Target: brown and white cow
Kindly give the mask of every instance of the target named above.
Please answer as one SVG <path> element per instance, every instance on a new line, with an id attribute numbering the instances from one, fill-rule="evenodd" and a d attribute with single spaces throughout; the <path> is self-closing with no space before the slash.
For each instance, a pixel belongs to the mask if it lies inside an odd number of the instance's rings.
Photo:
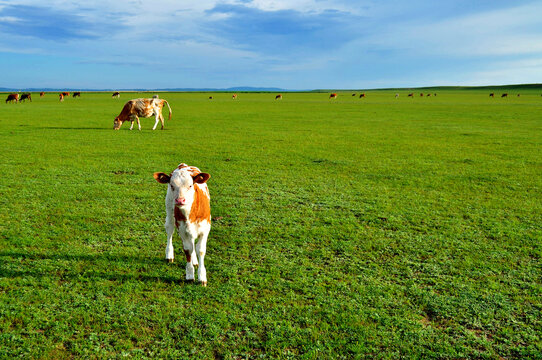
<path id="1" fill-rule="evenodd" d="M 409 93 L 407 97 L 411 97 L 414 98 L 414 93 Z"/>
<path id="2" fill-rule="evenodd" d="M 40 98 L 44 96 L 46 94 L 44 92 L 40 92 Z"/>
<path id="3" fill-rule="evenodd" d="M 238 98 L 238 95 L 237 94 L 233 94 L 232 97 L 233 101 L 234 100 Z"/>
<path id="4" fill-rule="evenodd" d="M 32 102 L 31 94 L 29 93 L 25 93 L 23 94 L 22 94 L 19 101 L 21 102 L 25 102 L 27 99 L 31 101 L 29 102 Z"/>
<path id="5" fill-rule="evenodd" d="M 275 100 L 282 100 L 283 98 L 282 94 L 278 94 L 277 96 L 276 94 Z"/>
<path id="6" fill-rule="evenodd" d="M 164 118 L 162 114 L 162 109 L 165 103 L 169 109 L 169 116 L 168 120 L 171 120 L 172 110 L 167 101 L 163 99 L 151 98 L 152 99 L 144 98 L 129 100 L 124 106 L 120 114 L 114 119 L 114 130 L 119 130 L 123 122 L 127 121 L 131 122 L 130 130 L 133 130 L 134 120 L 136 120 L 140 131 L 141 127 L 139 117 L 147 118 L 154 115 L 156 120 L 153 129 L 154 131 L 159 121 L 161 122 L 161 129 L 164 130 Z"/>
<path id="7" fill-rule="evenodd" d="M 367 96 L 365 95 L 367 94 L 363 93 L 361 94 L 360 94 L 359 98 L 364 98 Z"/>
<path id="8" fill-rule="evenodd" d="M 65 97 L 67 97 L 71 94 L 68 92 L 62 92 L 62 95 Z"/>
<path id="9" fill-rule="evenodd" d="M 182 163 L 170 174 L 156 172 L 152 175 L 159 183 L 167 184 L 167 191 L 165 200 L 166 214 L 165 228 L 167 235 L 166 262 L 174 262 L 174 249 L 172 241 L 175 228 L 181 238 L 186 259 L 186 281 L 195 281 L 194 266 L 198 266 L 198 279 L 203 286 L 207 286 L 207 277 L 204 262 L 206 251 L 207 241 L 211 226 L 210 197 L 209 191 L 206 183 L 210 175 L 202 172 L 196 167 Z"/>
<path id="10" fill-rule="evenodd" d="M 331 93 L 329 97 L 329 99 L 336 99 L 338 95 L 336 94 L 338 93 Z"/>
<path id="11" fill-rule="evenodd" d="M 116 99 L 120 98 L 120 92 L 115 92 L 112 94 L 112 98 L 118 98 Z"/>
<path id="12" fill-rule="evenodd" d="M 64 97 L 65 97 L 63 93 L 59 93 L 59 101 L 62 102 L 64 101 Z"/>
<path id="13" fill-rule="evenodd" d="M 501 96 L 501 98 L 508 97 L 508 93 L 503 93 Z"/>
<path id="14" fill-rule="evenodd" d="M 19 94 L 8 94 L 8 97 L 6 99 L 6 105 L 8 102 L 13 103 L 13 102 L 18 103 L 19 99 Z"/>
<path id="15" fill-rule="evenodd" d="M 494 96 L 494 93 L 490 93 L 489 96 L 490 97 L 494 98 L 495 94 Z"/>

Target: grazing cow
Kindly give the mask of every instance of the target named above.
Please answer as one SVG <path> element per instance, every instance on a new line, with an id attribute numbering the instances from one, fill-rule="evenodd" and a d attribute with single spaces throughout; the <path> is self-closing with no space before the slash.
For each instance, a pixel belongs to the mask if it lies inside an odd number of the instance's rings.
<path id="1" fill-rule="evenodd" d="M 501 98 L 508 97 L 508 93 L 503 93 L 501 96 Z"/>
<path id="2" fill-rule="evenodd" d="M 425 95 L 422 93 L 420 93 L 420 97 L 423 97 Z"/>
<path id="3" fill-rule="evenodd" d="M 432 95 L 429 93 L 425 96 L 430 97 Z"/>
<path id="4" fill-rule="evenodd" d="M 213 96 L 209 96 L 209 100 L 212 100 L 213 98 Z"/>
<path id="5" fill-rule="evenodd" d="M 338 93 L 331 93 L 329 97 L 329 99 L 336 99 L 338 95 L 336 94 Z"/>
<path id="6" fill-rule="evenodd" d="M 398 98 L 399 97 L 399 93 L 396 93 L 395 96 L 395 98 Z"/>
<path id="7" fill-rule="evenodd" d="M 9 94 L 5 101 L 7 105 L 8 102 L 13 103 L 13 100 L 16 103 L 18 103 L 19 99 L 19 94 Z"/>
<path id="8" fill-rule="evenodd" d="M 282 100 L 283 97 L 282 94 L 278 94 L 277 96 L 276 94 L 275 100 Z"/>
<path id="9" fill-rule="evenodd" d="M 59 93 L 59 101 L 62 102 L 64 101 L 64 94 L 63 93 Z"/>
<path id="10" fill-rule="evenodd" d="M 360 94 L 359 98 L 364 98 L 367 96 L 365 95 L 367 94 L 363 93 L 361 94 Z"/>
<path id="11" fill-rule="evenodd" d="M 29 93 L 25 93 L 21 95 L 21 97 L 19 101 L 22 102 L 28 100 L 26 99 L 30 100 L 31 103 L 32 101 L 31 94 Z"/>
<path id="12" fill-rule="evenodd" d="M 517 94 L 517 97 L 520 97 L 520 94 Z"/>
<path id="13" fill-rule="evenodd" d="M 159 183 L 168 184 L 165 201 L 166 213 L 165 229 L 167 234 L 166 262 L 174 262 L 174 251 L 172 240 L 175 229 L 181 238 L 186 259 L 186 281 L 195 281 L 194 266 L 198 266 L 199 259 L 198 279 L 204 287 L 208 284 L 204 262 L 208 235 L 211 227 L 210 196 L 206 182 L 210 178 L 209 174 L 201 172 L 198 168 L 181 163 L 170 175 L 162 172 L 156 172 L 152 175 Z"/>
<path id="14" fill-rule="evenodd" d="M 163 99 L 148 99 L 140 98 L 128 101 L 124 106 L 120 114 L 114 119 L 114 130 L 119 130 L 123 122 L 127 121 L 131 122 L 130 130 L 133 130 L 134 120 L 136 120 L 140 131 L 141 127 L 139 117 L 149 118 L 154 114 L 156 121 L 153 130 L 155 130 L 159 120 L 161 123 L 161 129 L 164 130 L 164 119 L 162 113 L 163 104 L 167 104 L 169 111 L 169 116 L 168 120 L 171 120 L 172 111 L 167 101 Z"/>
<path id="15" fill-rule="evenodd" d="M 356 93 L 353 93 L 352 96 L 355 97 L 356 95 Z"/>
<path id="16" fill-rule="evenodd" d="M 74 92 L 73 94 L 73 98 L 80 97 L 81 95 L 81 93 L 79 92 Z"/>
<path id="17" fill-rule="evenodd" d="M 238 95 L 237 94 L 233 94 L 232 97 L 233 100 L 237 99 Z"/>
<path id="18" fill-rule="evenodd" d="M 68 92 L 62 92 L 63 96 L 65 97 L 69 97 L 70 93 Z"/>
<path id="19" fill-rule="evenodd" d="M 120 98 L 120 94 L 119 92 L 115 92 L 112 94 L 112 98 L 118 98 L 116 99 Z"/>
<path id="20" fill-rule="evenodd" d="M 495 94 L 494 96 L 494 93 L 490 93 L 489 96 L 490 97 L 494 98 Z"/>
<path id="21" fill-rule="evenodd" d="M 44 92 L 40 92 L 40 98 L 44 96 L 46 94 Z"/>
<path id="22" fill-rule="evenodd" d="M 413 98 L 414 97 L 414 93 L 409 93 L 407 97 L 412 97 Z"/>

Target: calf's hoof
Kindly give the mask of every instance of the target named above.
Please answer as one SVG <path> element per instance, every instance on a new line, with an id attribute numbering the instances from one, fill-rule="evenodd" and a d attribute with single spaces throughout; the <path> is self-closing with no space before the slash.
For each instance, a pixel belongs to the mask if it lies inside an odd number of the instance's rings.
<path id="1" fill-rule="evenodd" d="M 207 287 L 207 281 L 202 281 L 201 284 L 203 287 Z"/>
<path id="2" fill-rule="evenodd" d="M 174 261 L 174 259 L 165 259 L 166 263 L 173 263 Z"/>

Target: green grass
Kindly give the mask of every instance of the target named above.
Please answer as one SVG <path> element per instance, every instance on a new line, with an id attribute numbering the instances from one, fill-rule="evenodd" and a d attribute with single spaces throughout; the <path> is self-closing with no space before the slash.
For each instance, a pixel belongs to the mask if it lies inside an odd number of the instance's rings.
<path id="1" fill-rule="evenodd" d="M 80 99 L 67 98 L 62 104 L 54 93 L 24 104 L 0 104 L 0 358 L 296 358 L 450 358 L 542 358 L 542 273 L 541 269 L 542 210 L 542 98 L 537 90 L 521 90 L 522 96 L 490 99 L 487 91 L 435 90 L 437 97 L 394 98 L 395 91 L 368 91 L 364 100 L 345 92 L 332 102 L 325 93 L 285 93 L 283 101 L 274 101 L 274 93 L 241 93 L 235 102 L 228 93 L 215 93 L 212 102 L 205 93 L 163 93 L 174 112 L 164 131 L 151 131 L 154 119 L 142 119 L 143 131 L 112 130 L 114 118 L 129 98 L 153 95 L 123 93 L 120 101 L 102 93 L 83 93 Z M 183 283 L 184 265 L 181 242 L 176 240 L 176 263 L 165 264 L 164 198 L 166 189 L 151 177 L 154 171 L 170 171 L 183 161 L 213 175 L 209 182 L 213 220 L 206 260 L 208 288 Z"/>

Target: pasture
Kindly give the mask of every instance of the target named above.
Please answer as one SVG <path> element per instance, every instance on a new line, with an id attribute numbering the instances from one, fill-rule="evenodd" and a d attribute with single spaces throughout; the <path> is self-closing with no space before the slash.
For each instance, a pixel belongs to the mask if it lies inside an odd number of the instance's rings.
<path id="1" fill-rule="evenodd" d="M 328 93 L 285 93 L 279 102 L 272 93 L 240 93 L 236 101 L 227 93 L 158 93 L 172 105 L 173 117 L 162 130 L 151 131 L 154 119 L 141 119 L 143 131 L 129 131 L 129 122 L 113 132 L 113 120 L 128 99 L 155 94 L 122 93 L 120 99 L 111 99 L 111 93 L 85 93 L 60 103 L 55 92 L 22 104 L 0 104 L 0 358 L 222 358 L 226 359 L 425 358 L 482 358 L 487 359 L 542 358 L 542 192 L 542 98 L 539 90 L 509 91 L 509 98 L 488 98 L 489 91 L 431 90 L 439 96 L 406 98 L 408 91 L 367 91 L 364 100 L 343 91 L 331 101 Z M 164 198 L 166 189 L 152 178 L 153 171 L 172 171 L 182 161 L 211 174 L 209 184 L 213 220 L 207 250 L 208 288 L 183 282 L 184 262 L 181 241 L 175 241 L 176 262 L 165 264 Z"/>

